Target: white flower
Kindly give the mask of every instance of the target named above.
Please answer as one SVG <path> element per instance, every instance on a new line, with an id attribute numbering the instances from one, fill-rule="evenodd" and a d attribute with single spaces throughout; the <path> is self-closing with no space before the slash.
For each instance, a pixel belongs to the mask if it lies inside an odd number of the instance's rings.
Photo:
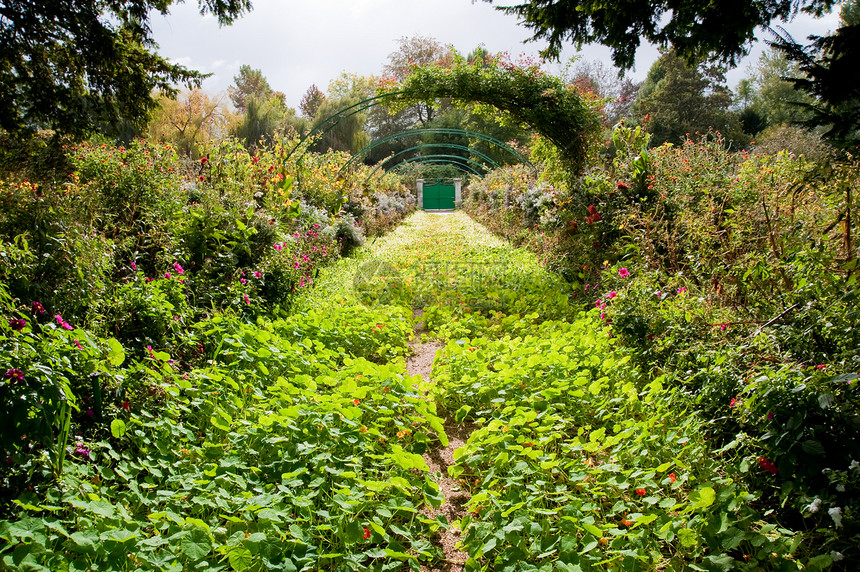
<path id="1" fill-rule="evenodd" d="M 828 510 L 828 514 L 830 515 L 834 522 L 836 528 L 840 528 L 842 524 L 841 522 L 842 518 L 842 511 L 840 507 L 834 507 Z"/>
<path id="2" fill-rule="evenodd" d="M 840 561 L 844 559 L 844 555 L 840 552 L 836 551 L 831 551 L 830 554 L 832 561 L 836 562 Z"/>
<path id="3" fill-rule="evenodd" d="M 822 502 L 821 498 L 815 498 L 810 504 L 805 507 L 805 510 L 811 513 L 817 513 L 819 509 Z"/>
<path id="4" fill-rule="evenodd" d="M 845 492 L 846 488 L 845 489 L 845 485 L 840 483 L 836 486 L 836 490 L 839 492 Z"/>
<path id="5" fill-rule="evenodd" d="M 860 462 L 854 460 L 853 459 L 849 467 L 849 470 L 852 470 L 857 468 L 860 467 Z"/>

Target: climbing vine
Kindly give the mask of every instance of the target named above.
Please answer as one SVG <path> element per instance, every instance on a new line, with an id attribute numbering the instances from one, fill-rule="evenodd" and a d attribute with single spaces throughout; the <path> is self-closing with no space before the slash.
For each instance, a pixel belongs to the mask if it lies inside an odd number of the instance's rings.
<path id="1" fill-rule="evenodd" d="M 562 79 L 544 72 L 536 62 L 513 62 L 507 57 L 498 56 L 469 63 L 460 57 L 451 64 L 415 67 L 403 81 L 385 80 L 376 95 L 392 94 L 389 104 L 395 111 L 418 102 L 433 102 L 445 98 L 451 99 L 453 104 L 460 106 L 478 104 L 478 111 L 503 112 L 502 121 L 526 124 L 555 144 L 560 150 L 562 160 L 576 173 L 584 163 L 590 140 L 597 135 L 600 125 L 599 115 L 586 98 L 582 97 L 575 86 L 566 84 Z"/>

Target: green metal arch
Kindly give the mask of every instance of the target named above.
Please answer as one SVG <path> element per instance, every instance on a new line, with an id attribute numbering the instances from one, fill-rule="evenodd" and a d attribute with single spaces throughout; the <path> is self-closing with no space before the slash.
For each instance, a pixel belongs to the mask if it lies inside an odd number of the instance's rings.
<path id="1" fill-rule="evenodd" d="M 402 94 L 398 91 L 379 95 L 362 100 L 357 103 L 342 109 L 332 114 L 306 133 L 301 136 L 298 143 L 294 146 L 286 156 L 285 159 L 289 159 L 306 141 L 317 135 L 323 135 L 332 129 L 342 120 L 362 112 L 377 105 L 381 104 L 381 100 Z M 307 151 L 307 149 L 301 153 L 302 157 Z"/>
<path id="2" fill-rule="evenodd" d="M 520 162 L 526 165 L 536 172 L 535 166 L 521 153 L 497 138 L 478 132 L 464 129 L 454 128 L 419 128 L 396 133 L 375 141 L 366 147 L 356 152 L 353 156 L 340 170 L 345 170 L 361 157 L 368 153 L 378 146 L 400 138 L 412 136 L 418 136 L 426 134 L 437 134 L 456 135 L 468 137 L 485 141 L 505 151 L 513 156 Z M 470 153 L 479 154 L 475 151 L 470 149 Z"/>
<path id="3" fill-rule="evenodd" d="M 421 161 L 422 164 L 444 164 L 451 165 L 463 172 L 473 174 L 479 177 L 483 174 L 471 166 L 444 159 L 429 159 Z M 402 162 L 392 168 L 392 171 L 398 170 L 402 167 L 407 166 L 414 168 L 420 166 L 414 163 Z"/>
<path id="4" fill-rule="evenodd" d="M 452 164 L 464 164 L 471 165 L 486 172 L 490 169 L 485 165 L 476 161 L 458 155 L 442 154 L 433 154 L 431 155 L 423 155 L 409 158 L 390 167 L 384 168 L 384 172 L 387 173 L 395 169 L 400 165 L 418 162 L 428 162 L 431 160 L 436 160 L 443 159 Z M 384 167 L 380 165 L 370 173 L 369 177 Z M 477 171 L 472 172 L 478 176 L 483 176 Z"/>
<path id="5" fill-rule="evenodd" d="M 467 151 L 484 161 L 494 168 L 500 168 L 500 165 L 490 157 L 482 153 L 473 150 L 469 147 L 462 145 L 446 143 L 431 143 L 414 146 L 401 151 L 387 158 L 380 162 L 381 165 L 393 160 L 400 156 L 412 151 L 433 147 L 442 147 L 448 149 L 453 149 Z"/>

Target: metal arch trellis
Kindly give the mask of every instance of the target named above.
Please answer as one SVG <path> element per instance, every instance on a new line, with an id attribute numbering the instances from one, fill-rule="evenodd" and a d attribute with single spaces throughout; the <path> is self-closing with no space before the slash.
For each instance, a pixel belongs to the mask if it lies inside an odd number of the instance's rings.
<path id="1" fill-rule="evenodd" d="M 448 159 L 429 159 L 428 156 L 421 157 L 420 164 L 431 164 L 450 165 L 461 171 L 481 177 L 482 173 L 473 167 Z M 401 167 L 411 167 L 411 170 L 415 170 L 420 165 L 415 162 L 402 162 L 390 169 L 393 171 L 399 171 Z"/>
<path id="2" fill-rule="evenodd" d="M 447 143 L 428 143 L 414 146 L 403 150 L 381 161 L 375 171 L 385 164 L 390 162 L 399 157 L 412 151 L 420 150 L 433 147 L 440 147 L 446 149 L 450 149 L 466 151 L 488 164 L 493 168 L 500 168 L 500 164 L 488 156 L 480 152 L 475 151 L 469 147 L 463 145 Z"/>
<path id="3" fill-rule="evenodd" d="M 365 99 L 338 111 L 326 118 L 315 127 L 300 137 L 299 141 L 290 151 L 285 158 L 288 159 L 306 142 L 313 137 L 317 135 L 323 135 L 332 129 L 342 120 L 362 112 L 381 103 L 381 100 L 388 98 L 397 96 L 402 94 L 402 92 L 392 92 Z M 306 153 L 307 149 L 302 154 Z"/>
<path id="4" fill-rule="evenodd" d="M 433 134 L 456 135 L 468 137 L 485 141 L 507 152 L 516 158 L 520 162 L 528 166 L 532 171 L 536 172 L 535 166 L 521 153 L 509 145 L 494 137 L 479 132 L 456 128 L 420 128 L 400 132 L 375 141 L 366 147 L 356 152 L 350 160 L 341 167 L 341 171 L 345 170 L 362 156 L 379 146 L 394 140 L 405 137 L 428 134 Z M 466 148 L 473 154 L 480 157 L 480 153 L 470 148 Z"/>
<path id="5" fill-rule="evenodd" d="M 458 155 L 442 154 L 432 154 L 430 155 L 423 155 L 409 158 L 391 167 L 383 169 L 386 173 L 396 169 L 401 165 L 418 162 L 423 163 L 428 163 L 433 162 L 437 163 L 445 161 L 449 164 L 466 167 L 471 165 L 470 169 L 476 176 L 482 176 L 480 170 L 486 172 L 490 169 L 482 163 Z M 368 179 L 383 167 L 379 166 L 368 175 Z"/>

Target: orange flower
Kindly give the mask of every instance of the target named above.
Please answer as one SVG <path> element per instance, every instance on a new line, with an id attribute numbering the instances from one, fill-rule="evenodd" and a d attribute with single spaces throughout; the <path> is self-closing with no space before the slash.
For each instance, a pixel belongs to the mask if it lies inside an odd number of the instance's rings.
<path id="1" fill-rule="evenodd" d="M 633 525 L 634 523 L 634 521 L 625 519 L 621 519 L 621 524 L 627 527 L 629 527 Z"/>
<path id="2" fill-rule="evenodd" d="M 674 473 L 670 473 L 668 477 L 670 481 L 670 482 L 674 483 L 676 481 L 676 477 Z"/>
<path id="3" fill-rule="evenodd" d="M 646 489 L 644 488 L 637 488 L 635 492 L 636 492 L 637 495 L 641 496 L 645 496 L 647 493 Z"/>

